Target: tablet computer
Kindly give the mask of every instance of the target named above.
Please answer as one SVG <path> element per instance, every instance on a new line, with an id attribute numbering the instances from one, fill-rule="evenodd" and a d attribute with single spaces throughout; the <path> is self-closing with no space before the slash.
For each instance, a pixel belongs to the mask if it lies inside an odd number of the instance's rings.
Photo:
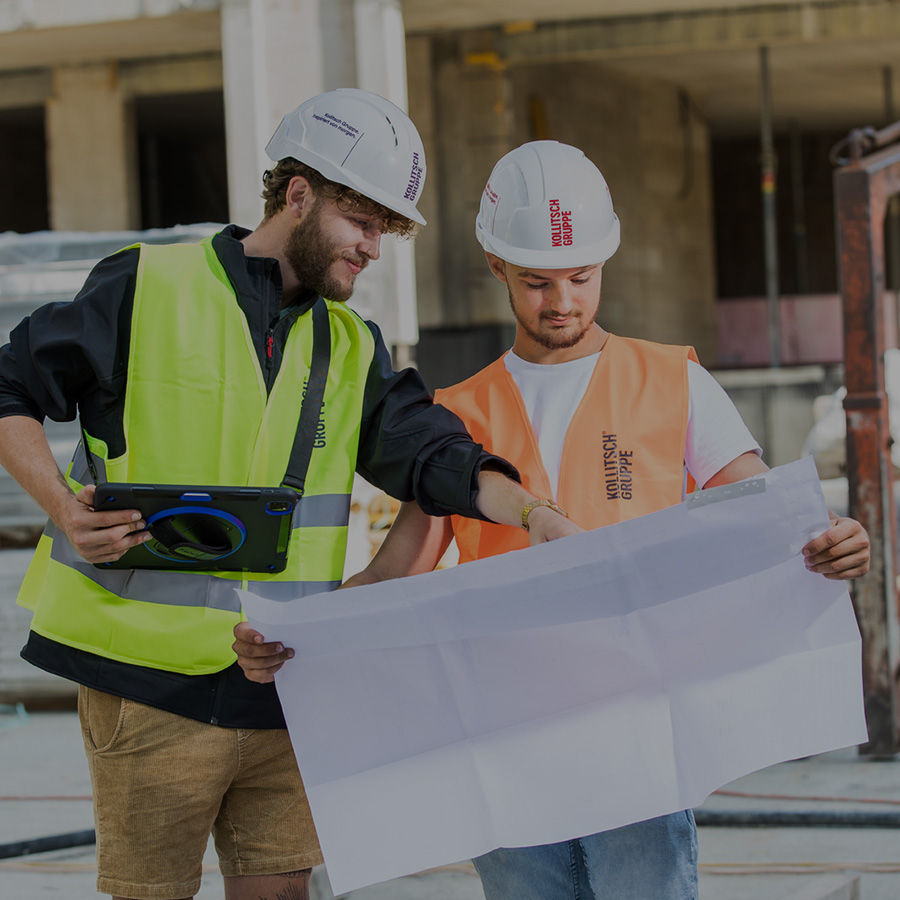
<path id="1" fill-rule="evenodd" d="M 96 486 L 94 509 L 98 510 L 135 509 L 141 512 L 151 537 L 144 543 L 130 549 L 116 562 L 95 564 L 101 568 L 154 568 L 174 570 L 221 570 L 272 573 L 283 571 L 286 566 L 293 514 L 299 498 L 295 491 L 286 487 L 196 486 L 156 484 L 102 483 Z"/>

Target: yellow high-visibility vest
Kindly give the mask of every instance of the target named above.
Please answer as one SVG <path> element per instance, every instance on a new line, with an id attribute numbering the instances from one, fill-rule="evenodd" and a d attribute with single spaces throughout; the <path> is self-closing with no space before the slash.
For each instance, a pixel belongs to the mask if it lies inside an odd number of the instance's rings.
<path id="1" fill-rule="evenodd" d="M 140 247 L 123 418 L 126 452 L 112 460 L 103 441 L 87 436 L 101 481 L 183 484 L 279 486 L 287 469 L 311 362 L 312 314 L 300 315 L 288 334 L 278 375 L 269 394 L 245 317 L 209 238 L 199 243 Z M 101 569 L 86 563 L 51 524 L 41 539 L 17 600 L 34 611 L 32 629 L 48 639 L 127 663 L 190 674 L 217 672 L 234 662 L 232 628 L 241 618 L 236 588 L 245 588 L 278 600 L 329 590 L 339 585 L 343 570 L 352 484 L 356 463 L 364 391 L 375 342 L 366 324 L 344 304 L 327 301 L 332 347 L 327 385 L 304 494 L 295 511 L 286 570 L 278 574 Z M 84 448 L 79 446 L 66 477 L 76 493 L 89 478 Z"/>

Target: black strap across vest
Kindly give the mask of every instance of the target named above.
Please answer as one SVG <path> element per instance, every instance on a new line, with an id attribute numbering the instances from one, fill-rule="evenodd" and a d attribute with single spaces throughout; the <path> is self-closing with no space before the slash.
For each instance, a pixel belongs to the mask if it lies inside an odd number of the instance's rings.
<path id="1" fill-rule="evenodd" d="M 319 296 L 312 308 L 313 330 L 313 341 L 310 371 L 301 407 L 298 425 L 287 469 L 282 484 L 292 488 L 302 497 L 306 478 L 319 424 L 331 355 L 331 335 L 328 311 L 324 300 Z"/>
<path id="2" fill-rule="evenodd" d="M 331 334 L 328 310 L 323 298 L 319 297 L 312 306 L 313 340 L 310 372 L 301 406 L 297 428 L 286 473 L 282 481 L 283 485 L 293 488 L 301 497 L 304 492 L 306 479 L 320 419 L 331 356 Z M 99 480 L 96 468 L 84 428 L 81 423 L 82 439 L 88 466 L 95 485 Z"/>

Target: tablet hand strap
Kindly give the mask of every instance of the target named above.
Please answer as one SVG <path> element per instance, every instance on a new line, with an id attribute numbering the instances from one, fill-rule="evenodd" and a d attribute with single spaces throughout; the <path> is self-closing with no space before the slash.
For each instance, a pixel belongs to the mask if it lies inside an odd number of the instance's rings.
<path id="1" fill-rule="evenodd" d="M 198 522 L 198 516 L 190 523 L 192 527 L 185 533 L 176 526 L 177 515 L 160 518 L 152 524 L 147 529 L 155 540 L 161 544 L 174 555 L 191 559 L 218 559 L 234 549 L 226 533 L 203 517 Z"/>

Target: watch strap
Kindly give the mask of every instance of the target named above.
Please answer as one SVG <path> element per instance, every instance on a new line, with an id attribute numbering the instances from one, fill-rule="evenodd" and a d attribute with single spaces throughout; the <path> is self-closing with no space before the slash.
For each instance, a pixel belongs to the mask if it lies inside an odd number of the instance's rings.
<path id="1" fill-rule="evenodd" d="M 536 498 L 526 503 L 522 510 L 521 521 L 522 529 L 529 531 L 528 518 L 531 512 L 536 508 L 540 506 L 548 507 L 564 517 L 568 518 L 566 511 L 550 500 Z"/>

